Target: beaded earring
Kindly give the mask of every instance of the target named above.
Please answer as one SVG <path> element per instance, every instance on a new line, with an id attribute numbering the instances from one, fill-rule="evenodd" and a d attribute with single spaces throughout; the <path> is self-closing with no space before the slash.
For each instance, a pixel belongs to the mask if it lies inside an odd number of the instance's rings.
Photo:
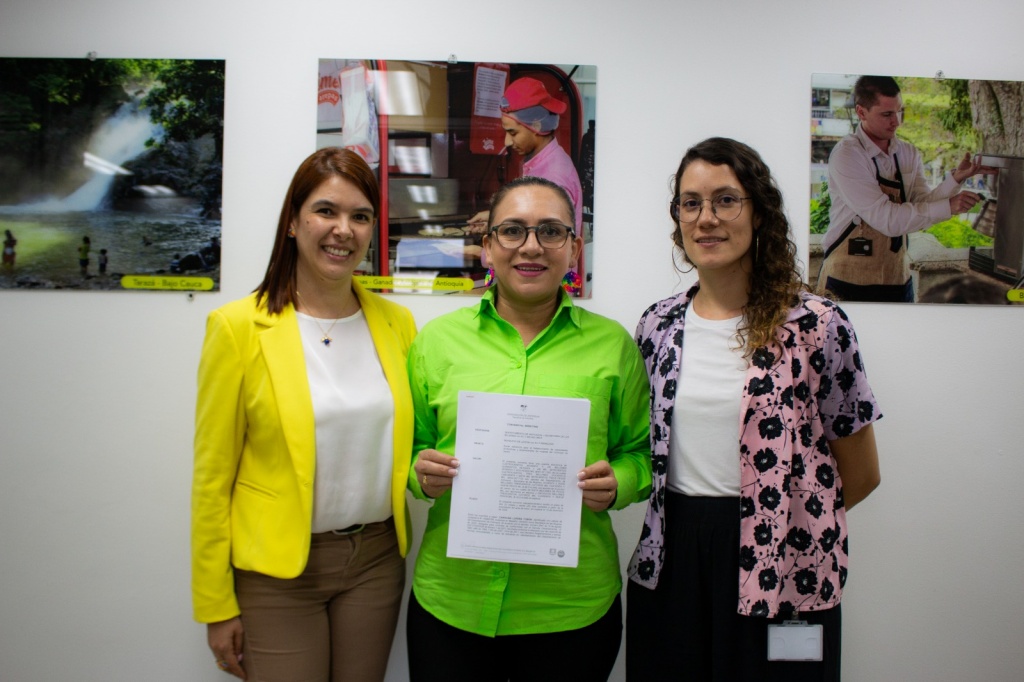
<path id="1" fill-rule="evenodd" d="M 569 271 L 562 279 L 562 286 L 568 294 L 576 294 L 582 290 L 582 280 L 577 272 L 573 271 Z"/>

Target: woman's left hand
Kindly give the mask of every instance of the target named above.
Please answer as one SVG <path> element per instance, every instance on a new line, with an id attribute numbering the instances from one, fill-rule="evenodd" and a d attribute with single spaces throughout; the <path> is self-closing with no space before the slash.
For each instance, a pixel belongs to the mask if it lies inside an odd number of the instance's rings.
<path id="1" fill-rule="evenodd" d="M 244 632 L 240 617 L 235 617 L 224 621 L 207 624 L 208 644 L 215 657 L 217 665 L 221 670 L 243 680 L 247 679 L 246 673 L 242 666 L 242 655 L 244 636 Z"/>
<path id="2" fill-rule="evenodd" d="M 433 449 L 424 449 L 419 454 L 413 469 L 424 494 L 431 498 L 439 497 L 452 488 L 454 478 L 458 473 L 459 462 L 456 458 Z"/>
<path id="3" fill-rule="evenodd" d="M 578 475 L 579 482 L 578 486 L 583 490 L 583 502 L 591 511 L 598 512 L 606 510 L 613 505 L 617 496 L 617 479 L 609 462 L 601 460 L 581 470 Z"/>

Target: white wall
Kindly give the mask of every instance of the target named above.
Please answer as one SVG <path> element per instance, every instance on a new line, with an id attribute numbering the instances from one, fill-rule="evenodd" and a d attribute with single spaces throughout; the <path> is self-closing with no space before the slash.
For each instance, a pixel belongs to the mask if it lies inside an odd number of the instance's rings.
<path id="1" fill-rule="evenodd" d="M 314 148 L 316 59 L 323 57 L 393 58 L 597 64 L 598 68 L 597 209 L 594 298 L 585 305 L 632 328 L 644 307 L 682 286 L 669 260 L 668 181 L 685 147 L 712 134 L 736 137 L 757 147 L 780 179 L 798 235 L 807 231 L 808 93 L 811 72 L 867 72 L 1024 80 L 1023 5 L 1016 0 L 917 0 L 850 3 L 668 0 L 483 3 L 466 0 L 286 1 L 4 0 L 0 10 L 0 56 L 10 56 L 227 58 L 223 290 L 188 301 L 181 293 L 0 292 L 0 680 L 15 682 L 63 680 L 223 680 L 205 646 L 204 629 L 191 621 L 188 571 L 189 497 L 194 379 L 206 312 L 253 289 L 264 271 L 280 200 L 296 164 Z M 886 416 L 876 427 L 884 474 L 881 489 L 851 514 L 852 564 L 844 605 L 844 671 L 846 680 L 1018 680 L 1024 665 L 1024 589 L 1020 577 L 1024 546 L 1019 479 L 1024 476 L 1022 403 L 1024 310 L 854 304 L 845 306 L 859 333 L 870 377 Z M 465 298 L 403 298 L 421 323 L 466 302 Z M 616 518 L 625 556 L 631 550 L 643 510 L 638 506 Z M 404 636 L 399 633 L 389 680 L 405 680 Z M 425 508 L 414 505 L 420 528 Z"/>

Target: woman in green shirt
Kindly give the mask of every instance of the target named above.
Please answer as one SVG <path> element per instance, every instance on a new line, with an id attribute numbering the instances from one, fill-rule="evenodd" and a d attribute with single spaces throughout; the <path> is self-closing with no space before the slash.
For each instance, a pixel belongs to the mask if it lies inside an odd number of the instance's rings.
<path id="1" fill-rule="evenodd" d="M 563 189 L 546 180 L 525 176 L 503 187 L 493 198 L 484 246 L 497 281 L 478 304 L 441 316 L 425 326 L 409 351 L 409 369 L 415 410 L 414 461 L 409 487 L 417 498 L 433 500 L 416 566 L 406 627 L 412 681 L 606 680 L 614 664 L 621 640 L 620 569 L 616 540 L 608 512 L 646 498 L 650 487 L 648 383 L 639 352 L 629 334 L 618 323 L 575 306 L 560 285 L 583 245 L 573 231 L 574 207 Z M 452 558 L 446 556 L 451 486 L 460 466 L 455 454 L 457 403 L 459 390 L 588 399 L 591 403 L 585 467 L 577 474 L 582 494 L 579 561 L 575 568 Z"/>

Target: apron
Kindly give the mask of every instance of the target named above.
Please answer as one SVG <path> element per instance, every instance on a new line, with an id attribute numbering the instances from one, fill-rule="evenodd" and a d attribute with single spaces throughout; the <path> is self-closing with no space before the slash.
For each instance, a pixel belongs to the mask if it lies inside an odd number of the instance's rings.
<path id="1" fill-rule="evenodd" d="M 852 221 L 834 244 L 825 251 L 815 291 L 821 295 L 827 290 L 844 300 L 897 301 L 913 301 L 912 283 L 907 254 L 907 236 L 887 237 L 862 220 L 859 224 Z M 894 181 L 882 178 L 876 159 L 872 158 L 876 171 L 876 180 L 881 191 L 894 203 L 901 204 L 907 201 L 897 155 L 893 154 L 896 169 Z"/>

